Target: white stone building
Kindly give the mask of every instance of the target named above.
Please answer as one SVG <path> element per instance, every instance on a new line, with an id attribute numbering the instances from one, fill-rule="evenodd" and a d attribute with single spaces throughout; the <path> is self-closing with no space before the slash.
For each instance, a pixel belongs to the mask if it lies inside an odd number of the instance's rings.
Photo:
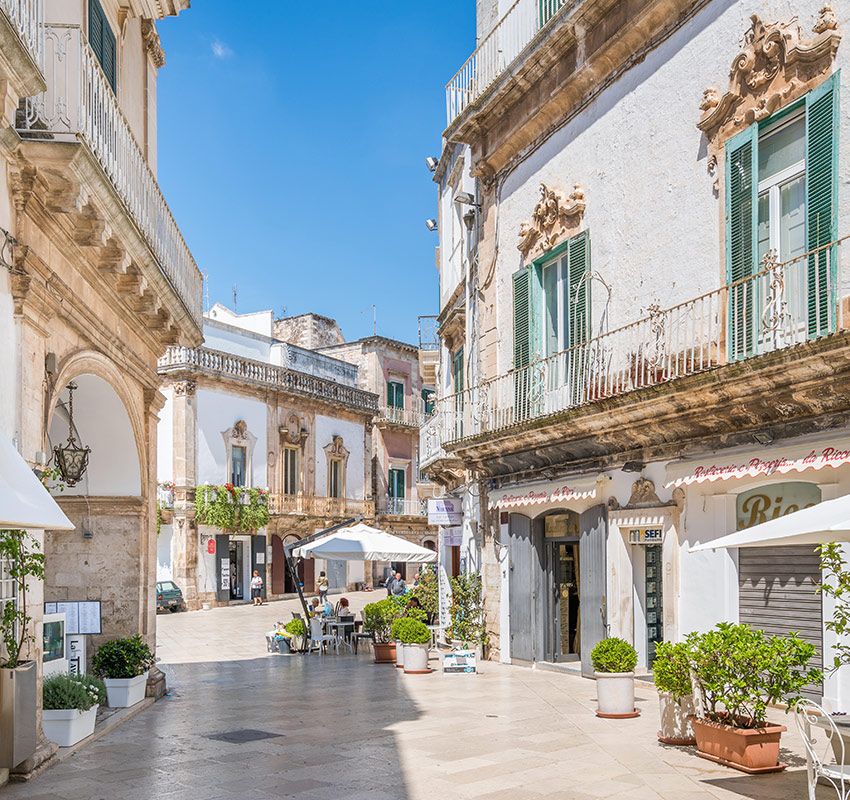
<path id="1" fill-rule="evenodd" d="M 449 118 L 437 178 L 441 188 L 440 231 L 441 318 L 451 318 L 459 270 L 451 260 L 457 208 L 473 209 L 477 256 L 467 275 L 464 347 L 475 351 L 474 380 L 441 379 L 437 419 L 422 434 L 429 472 L 450 484 L 459 471 L 476 470 L 481 504 L 481 559 L 487 586 L 488 623 L 495 656 L 514 662 L 577 662 L 589 674 L 589 650 L 604 635 L 619 635 L 635 642 L 642 669 L 650 668 L 655 644 L 727 620 L 750 622 L 771 631 L 800 630 L 830 664 L 830 639 L 822 624 L 831 611 L 813 589 L 821 577 L 816 555 L 810 550 L 688 552 L 691 545 L 850 490 L 850 401 L 842 388 L 848 366 L 846 258 L 842 257 L 850 189 L 843 166 L 850 157 L 850 123 L 838 109 L 848 98 L 847 28 L 850 4 L 822 2 L 649 0 L 639 4 L 523 0 L 512 2 L 478 2 L 478 47 L 447 87 Z M 814 691 L 831 707 L 846 707 L 850 685 L 838 672 Z M 445 329 L 446 352 L 456 353 L 461 338 Z"/>

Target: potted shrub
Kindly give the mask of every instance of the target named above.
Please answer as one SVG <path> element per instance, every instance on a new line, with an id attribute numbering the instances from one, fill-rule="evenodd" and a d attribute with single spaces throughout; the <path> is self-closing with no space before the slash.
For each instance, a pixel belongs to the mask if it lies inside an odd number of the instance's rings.
<path id="1" fill-rule="evenodd" d="M 798 705 L 803 687 L 822 681 L 822 671 L 808 667 L 816 648 L 793 633 L 783 636 L 773 636 L 741 624 L 721 623 L 707 633 L 688 635 L 687 640 L 700 710 L 700 715 L 692 720 L 699 756 L 750 773 L 776 772 L 784 769 L 786 765 L 779 762 L 780 738 L 786 726 L 767 723 L 767 705 L 783 703 L 789 711 Z"/>
<path id="2" fill-rule="evenodd" d="M 15 599 L 0 601 L 0 629 L 5 657 L 0 656 L 0 769 L 11 769 L 34 755 L 37 747 L 37 670 L 35 661 L 24 659 L 25 653 L 34 642 L 33 621 L 28 609 L 28 592 L 30 580 L 44 581 L 44 557 L 36 540 L 24 530 L 0 530 L 0 560 L 6 561 L 8 574 L 11 580 Z"/>
<path id="3" fill-rule="evenodd" d="M 136 704 L 144 698 L 148 671 L 153 665 L 155 660 L 152 651 L 139 635 L 127 638 L 110 640 L 97 648 L 92 661 L 93 672 L 105 682 L 109 707 L 128 707 Z"/>
<path id="4" fill-rule="evenodd" d="M 597 701 L 598 709 L 596 713 L 598 717 L 619 719 L 637 717 L 640 713 L 635 707 L 634 670 L 637 663 L 637 654 L 633 646 L 624 640 L 615 637 L 600 641 L 591 652 L 591 660 L 597 685 Z"/>
<path id="5" fill-rule="evenodd" d="M 306 647 L 305 641 L 307 636 L 307 628 L 305 622 L 301 619 L 296 618 L 291 620 L 284 626 L 284 630 L 290 637 L 285 639 L 291 651 L 292 652 L 303 652 Z"/>
<path id="6" fill-rule="evenodd" d="M 659 741 L 666 744 L 680 746 L 696 744 L 690 718 L 695 714 L 691 674 L 690 652 L 687 643 L 659 642 L 656 647 L 656 657 L 652 666 L 655 685 L 659 693 L 660 711 L 660 729 L 657 735 Z"/>
<path id="7" fill-rule="evenodd" d="M 483 659 L 484 647 L 488 641 L 484 619 L 482 580 L 479 573 L 467 573 L 450 579 L 451 593 L 451 601 L 449 611 L 450 623 L 445 635 L 455 648 L 475 651 L 479 659 Z"/>
<path id="8" fill-rule="evenodd" d="M 393 629 L 398 642 L 404 651 L 403 660 L 405 674 L 426 674 L 432 672 L 428 666 L 428 659 L 431 637 L 431 633 L 427 626 L 421 621 L 410 617 L 404 617 L 393 622 Z"/>
<path id="9" fill-rule="evenodd" d="M 104 683 L 96 677 L 85 675 L 69 675 L 63 674 L 44 678 L 42 693 L 43 697 L 43 730 L 48 739 L 63 747 L 69 747 L 94 733 L 97 710 L 106 699 L 106 689 Z"/>
<path id="10" fill-rule="evenodd" d="M 391 625 L 399 614 L 399 605 L 390 598 L 368 604 L 363 609 L 364 630 L 372 634 L 375 663 L 394 663 L 396 659 L 396 650 L 395 643 L 391 641 Z"/>
<path id="11" fill-rule="evenodd" d="M 393 642 L 395 646 L 395 666 L 398 668 L 404 668 L 404 650 L 403 643 L 399 642 L 398 626 L 400 622 L 406 618 L 400 617 L 392 621 L 390 632 L 390 638 Z"/>

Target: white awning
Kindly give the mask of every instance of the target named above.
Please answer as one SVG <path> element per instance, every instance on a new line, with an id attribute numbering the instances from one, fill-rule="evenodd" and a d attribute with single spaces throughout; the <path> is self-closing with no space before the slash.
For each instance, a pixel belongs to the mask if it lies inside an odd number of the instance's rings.
<path id="1" fill-rule="evenodd" d="M 595 497 L 597 490 L 597 474 L 573 478 L 569 477 L 547 482 L 508 486 L 489 492 L 489 507 L 505 509 L 541 505 L 548 505 Z"/>
<path id="2" fill-rule="evenodd" d="M 765 447 L 756 451 L 740 451 L 721 455 L 715 460 L 708 458 L 699 461 L 671 462 L 667 470 L 667 488 L 706 482 L 764 476 L 768 477 L 774 474 L 800 473 L 810 470 L 820 470 L 826 467 L 836 468 L 850 462 L 850 438 L 836 436 L 829 439 L 816 442 L 798 443 L 781 447 Z"/>
<path id="3" fill-rule="evenodd" d="M 764 547 L 784 545 L 813 545 L 832 542 L 850 541 L 850 494 L 835 499 L 824 501 L 818 504 L 719 538 L 715 540 L 699 544 L 690 548 L 691 552 L 714 549 L 736 547 Z"/>
<path id="4" fill-rule="evenodd" d="M 0 528 L 31 529 L 73 530 L 74 526 L 69 520 L 17 451 L 5 437 L 0 437 Z"/>
<path id="5" fill-rule="evenodd" d="M 392 561 L 422 563 L 437 561 L 437 553 L 401 538 L 361 523 L 339 529 L 318 540 L 293 549 L 292 553 L 294 557 L 362 561 Z"/>

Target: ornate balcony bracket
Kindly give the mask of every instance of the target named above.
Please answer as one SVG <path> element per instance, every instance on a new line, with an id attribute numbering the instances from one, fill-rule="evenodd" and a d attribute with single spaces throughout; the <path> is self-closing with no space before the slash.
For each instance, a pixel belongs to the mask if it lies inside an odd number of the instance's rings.
<path id="1" fill-rule="evenodd" d="M 744 36 L 744 47 L 731 63 L 728 90 L 723 95 L 717 87 L 710 87 L 705 90 L 700 107 L 702 114 L 696 126 L 711 140 L 718 138 L 724 140 L 738 130 L 766 118 L 779 108 L 799 97 L 819 83 L 829 71 L 841 38 L 835 13 L 830 5 L 824 5 L 813 28 L 814 37 L 805 39 L 795 17 L 787 22 L 764 23 L 756 14 L 751 17 L 751 26 Z"/>
<path id="2" fill-rule="evenodd" d="M 573 191 L 567 197 L 541 183 L 540 188 L 540 198 L 532 213 L 531 223 L 523 223 L 520 227 L 518 248 L 526 260 L 549 251 L 559 243 L 577 231 L 586 206 L 584 191 L 580 185 L 575 185 Z"/>

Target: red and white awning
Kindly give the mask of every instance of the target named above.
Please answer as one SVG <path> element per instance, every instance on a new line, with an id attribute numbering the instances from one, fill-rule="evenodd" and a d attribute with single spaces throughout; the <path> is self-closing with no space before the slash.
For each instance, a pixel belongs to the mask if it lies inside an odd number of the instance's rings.
<path id="1" fill-rule="evenodd" d="M 566 478 L 542 483 L 515 485 L 489 491 L 489 507 L 503 509 L 520 508 L 558 504 L 595 497 L 597 492 L 597 474 L 573 478 Z"/>
<path id="2" fill-rule="evenodd" d="M 668 465 L 668 479 L 665 486 L 669 488 L 698 483 L 757 477 L 768 477 L 775 474 L 801 473 L 810 470 L 820 470 L 826 467 L 836 468 L 850 462 L 850 440 L 837 438 L 820 443 L 804 445 L 798 444 L 786 447 L 765 448 L 755 454 L 751 452 L 718 456 L 717 460 L 674 462 Z"/>

